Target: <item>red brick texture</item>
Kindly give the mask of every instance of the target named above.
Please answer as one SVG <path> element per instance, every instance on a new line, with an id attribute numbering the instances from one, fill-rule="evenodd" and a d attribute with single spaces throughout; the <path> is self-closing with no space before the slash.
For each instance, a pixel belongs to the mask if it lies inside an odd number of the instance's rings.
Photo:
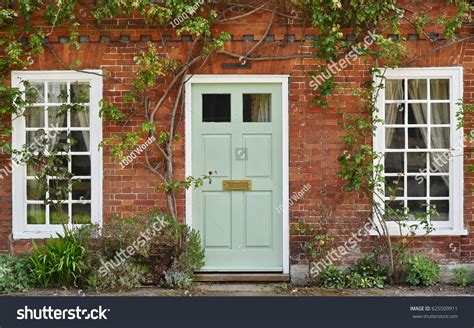
<path id="1" fill-rule="evenodd" d="M 331 98 L 329 109 L 321 109 L 310 102 L 315 95 L 309 84 L 308 74 L 316 68 L 316 59 L 295 59 L 272 61 L 251 61 L 251 68 L 230 69 L 222 68 L 222 63 L 238 63 L 237 59 L 222 55 L 214 55 L 196 74 L 290 74 L 289 101 L 290 193 L 300 191 L 305 184 L 310 183 L 312 187 L 304 196 L 290 208 L 290 221 L 291 227 L 301 221 L 315 224 L 321 214 L 320 205 L 329 208 L 336 223 L 331 231 L 342 244 L 365 224 L 370 212 L 367 199 L 360 193 L 346 193 L 342 191 L 343 181 L 336 176 L 339 167 L 337 159 L 344 150 L 340 137 L 343 133 L 340 127 L 341 118 L 337 111 L 355 112 L 356 100 L 349 92 L 371 79 L 368 73 L 369 66 L 361 60 L 343 70 L 337 77 L 341 90 Z M 49 46 L 55 50 L 63 63 L 69 63 L 78 58 L 81 62 L 81 68 L 100 69 L 108 76 L 130 82 L 136 70 L 133 60 L 138 48 L 147 46 L 145 42 L 141 42 L 141 35 L 150 35 L 152 41 L 158 49 L 162 49 L 161 34 L 169 34 L 173 40 L 165 42 L 171 57 L 183 60 L 191 43 L 182 40 L 171 30 L 160 33 L 155 29 L 146 29 L 136 25 L 128 25 L 120 20 L 121 28 L 109 26 L 105 29 L 81 28 L 78 34 L 89 36 L 90 42 L 81 44 L 81 50 L 77 51 L 75 47 L 59 43 L 59 36 L 69 35 L 67 31 L 56 30 L 49 38 Z M 105 220 L 113 215 L 124 217 L 139 212 L 165 207 L 164 196 L 155 189 L 159 182 L 158 178 L 140 165 L 138 161 L 122 169 L 106 147 L 104 154 L 103 212 Z M 420 40 L 407 42 L 407 47 L 413 55 L 428 54 L 409 65 L 413 67 L 464 66 L 464 101 L 474 101 L 474 38 L 434 51 L 443 42 L 433 43 L 420 34 Z M 417 248 L 442 263 L 474 262 L 474 198 L 471 190 L 474 186 L 474 175 L 465 169 L 464 216 L 465 226 L 471 234 L 466 236 L 438 237 L 425 237 L 417 242 Z M 305 39 L 316 31 L 278 19 L 271 28 L 270 34 L 274 35 L 274 42 L 263 42 L 255 54 L 276 56 L 311 51 L 311 41 Z M 219 30 L 228 31 L 234 39 L 226 44 L 226 50 L 236 53 L 246 53 L 263 35 L 269 20 L 268 14 L 254 14 L 221 26 Z M 0 188 L 0 251 L 23 251 L 28 249 L 30 241 L 11 241 L 11 177 L 7 176 L 2 182 Z M 124 108 L 123 99 L 126 89 L 110 78 L 104 78 L 103 98 Z M 31 69 L 38 70 L 66 69 L 47 48 L 44 54 L 37 58 Z M 290 240 L 291 263 L 305 263 L 306 259 L 300 247 L 302 236 L 292 234 Z M 184 139 L 175 145 L 177 159 L 175 172 L 178 177 L 184 178 Z M 347 256 L 343 262 L 350 263 L 358 254 L 371 251 L 372 241 L 369 237 L 361 243 L 354 254 Z M 105 138 L 121 129 L 116 124 L 104 121 L 103 132 Z M 435 16 L 453 9 L 442 6 L 441 2 L 432 4 L 430 15 Z M 184 218 L 184 193 L 178 198 L 180 217 Z M 469 148 L 465 148 L 465 165 L 474 164 L 474 158 L 468 157 Z M 461 31 L 461 38 L 472 36 L 473 28 L 466 28 Z M 137 129 L 141 122 L 134 121 L 129 124 L 130 131 Z M 131 42 L 124 42 L 119 40 L 121 35 L 130 35 Z M 285 35 L 295 35 L 295 42 L 285 42 Z M 254 35 L 254 41 L 244 42 L 244 35 Z M 415 32 L 408 28 L 402 31 L 402 37 Z M 100 41 L 103 35 L 110 36 L 110 42 Z M 179 125 L 179 134 L 184 136 L 184 124 Z M 159 119 L 166 120 L 169 114 L 165 111 Z M 416 2 L 407 2 L 408 7 L 419 6 Z M 443 33 L 434 26 L 432 32 Z M 6 165 L 8 159 L 4 158 L 1 165 Z"/>

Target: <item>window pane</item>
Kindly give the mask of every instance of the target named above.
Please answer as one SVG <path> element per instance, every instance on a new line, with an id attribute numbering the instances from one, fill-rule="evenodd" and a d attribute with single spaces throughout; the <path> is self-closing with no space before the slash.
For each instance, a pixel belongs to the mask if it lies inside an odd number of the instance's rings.
<path id="1" fill-rule="evenodd" d="M 398 176 L 400 177 L 386 177 L 385 180 L 385 195 L 386 197 L 397 196 L 404 196 L 404 190 L 403 192 L 404 186 L 404 180 L 402 176 Z"/>
<path id="2" fill-rule="evenodd" d="M 49 182 L 49 199 L 54 200 L 67 200 L 69 197 L 70 186 L 66 180 L 56 179 L 51 179 Z"/>
<path id="3" fill-rule="evenodd" d="M 42 82 L 31 82 L 30 84 L 29 82 L 29 87 L 26 91 L 26 98 L 27 102 L 32 103 L 44 103 L 44 83 Z"/>
<path id="4" fill-rule="evenodd" d="M 449 80 L 447 79 L 433 79 L 431 80 L 430 81 L 430 98 L 433 100 L 447 100 L 450 98 L 449 91 Z"/>
<path id="5" fill-rule="evenodd" d="M 89 204 L 72 204 L 72 223 L 75 224 L 86 224 L 91 223 L 91 205 Z"/>
<path id="6" fill-rule="evenodd" d="M 386 128 L 385 133 L 385 148 L 390 149 L 404 149 L 405 147 L 405 130 L 402 128 Z"/>
<path id="7" fill-rule="evenodd" d="M 430 179 L 430 196 L 437 197 L 448 197 L 449 195 L 449 176 L 431 176 Z"/>
<path id="8" fill-rule="evenodd" d="M 384 170 L 387 173 L 403 173 L 404 171 L 404 153 L 393 153 L 389 152 L 391 153 L 385 153 Z"/>
<path id="9" fill-rule="evenodd" d="M 64 82 L 49 82 L 48 85 L 48 102 L 51 103 L 60 103 L 67 102 L 67 84 Z"/>
<path id="10" fill-rule="evenodd" d="M 60 107 L 48 107 L 48 126 L 51 127 L 66 127 L 67 125 L 67 116 L 64 110 Z"/>
<path id="11" fill-rule="evenodd" d="M 427 195 L 427 182 L 425 177 L 421 176 L 417 176 L 415 177 L 407 177 L 407 196 L 410 197 L 426 197 Z"/>
<path id="12" fill-rule="evenodd" d="M 408 148 L 427 148 L 426 142 L 427 136 L 427 129 L 425 128 L 409 128 L 408 131 Z"/>
<path id="13" fill-rule="evenodd" d="M 449 146 L 450 134 L 450 128 L 431 128 L 431 148 L 438 149 L 449 149 L 450 145 Z"/>
<path id="14" fill-rule="evenodd" d="M 271 94 L 243 94 L 243 122 L 271 122 Z"/>
<path id="15" fill-rule="evenodd" d="M 385 124 L 404 124 L 404 105 L 400 103 L 396 104 L 386 104 L 385 107 Z"/>
<path id="16" fill-rule="evenodd" d="M 30 200 L 44 200 L 46 197 L 46 190 L 45 186 L 43 186 L 36 180 L 27 180 L 27 199 Z"/>
<path id="17" fill-rule="evenodd" d="M 438 213 L 437 215 L 432 215 L 431 218 L 432 221 L 448 221 L 449 219 L 449 201 L 447 200 L 434 200 L 436 201 L 431 201 L 431 205 L 436 206 L 436 209 Z"/>
<path id="18" fill-rule="evenodd" d="M 427 113 L 427 104 L 419 104 L 413 103 L 415 104 L 408 104 L 408 124 L 426 124 L 428 123 L 427 118 L 428 118 Z"/>
<path id="19" fill-rule="evenodd" d="M 431 106 L 431 123 L 434 124 L 450 124 L 450 119 L 449 104 L 439 104 L 433 103 Z"/>
<path id="20" fill-rule="evenodd" d="M 385 99 L 388 100 L 404 100 L 404 93 L 405 95 L 404 88 L 404 80 L 388 80 L 388 78 L 385 82 Z"/>
<path id="21" fill-rule="evenodd" d="M 25 111 L 25 121 L 26 127 L 44 127 L 44 111 L 45 111 L 44 107 L 27 107 Z"/>
<path id="22" fill-rule="evenodd" d="M 26 143 L 29 145 L 33 145 L 35 144 L 38 151 L 40 151 L 46 146 L 47 142 L 47 137 L 43 128 L 38 130 L 34 131 L 27 131 L 26 134 Z"/>
<path id="23" fill-rule="evenodd" d="M 426 100 L 427 98 L 427 81 L 424 79 L 412 79 L 408 80 L 408 99 L 415 99 Z"/>
<path id="24" fill-rule="evenodd" d="M 421 172 L 425 170 L 425 173 L 427 170 L 427 153 L 421 153 L 415 152 L 417 153 L 408 152 L 407 155 L 407 172 Z"/>
<path id="25" fill-rule="evenodd" d="M 231 98 L 230 94 L 202 94 L 202 118 L 203 122 L 231 122 Z"/>
<path id="26" fill-rule="evenodd" d="M 90 156 L 88 155 L 74 155 L 76 156 L 72 156 L 72 172 L 74 175 L 81 176 L 89 176 L 91 172 L 90 165 Z"/>
<path id="27" fill-rule="evenodd" d="M 90 126 L 89 117 L 89 107 L 87 106 L 83 106 L 81 111 L 72 111 L 70 117 L 71 115 L 71 126 L 74 127 L 88 127 Z"/>
<path id="28" fill-rule="evenodd" d="M 46 224 L 46 222 L 45 205 L 41 204 L 28 204 L 27 207 L 27 224 Z"/>
<path id="29" fill-rule="evenodd" d="M 91 180 L 85 179 L 81 179 L 81 181 L 74 183 L 72 187 L 72 199 L 75 200 L 90 200 L 91 198 Z"/>
<path id="30" fill-rule="evenodd" d="M 427 201 L 425 200 L 408 200 L 407 205 L 409 209 L 409 212 L 410 220 L 416 220 L 415 215 L 424 214 L 422 213 L 427 213 L 427 206 L 426 208 Z"/>
<path id="31" fill-rule="evenodd" d="M 404 211 L 404 202 L 402 201 L 396 200 L 394 201 L 387 201 L 385 205 L 385 214 L 388 216 L 387 220 L 391 221 L 400 220 L 400 215 L 403 215 Z"/>
<path id="32" fill-rule="evenodd" d="M 446 152 L 435 152 L 430 154 L 430 172 L 439 173 L 445 173 L 449 172 L 449 167 L 450 153 Z"/>
<path id="33" fill-rule="evenodd" d="M 50 216 L 49 218 L 50 224 L 65 224 L 69 223 L 68 212 L 68 204 L 56 204 L 54 205 L 50 205 L 49 208 L 50 212 Z"/>
<path id="34" fill-rule="evenodd" d="M 65 152 L 69 151 L 70 149 L 70 144 L 68 143 L 67 132 L 65 131 L 51 131 L 50 133 L 51 137 L 50 139 L 51 143 L 51 147 L 54 151 Z"/>
<path id="35" fill-rule="evenodd" d="M 70 89 L 71 95 L 71 103 L 88 103 L 89 101 L 90 87 L 88 82 L 75 82 L 70 84 L 71 90 Z"/>
<path id="36" fill-rule="evenodd" d="M 86 152 L 89 151 L 89 144 L 90 136 L 88 131 L 72 131 L 71 133 L 71 137 L 72 151 Z"/>

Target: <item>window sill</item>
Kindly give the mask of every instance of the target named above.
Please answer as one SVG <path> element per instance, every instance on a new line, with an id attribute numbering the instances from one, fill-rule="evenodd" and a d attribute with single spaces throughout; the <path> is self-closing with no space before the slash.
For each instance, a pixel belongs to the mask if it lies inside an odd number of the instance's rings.
<path id="1" fill-rule="evenodd" d="M 36 239 L 47 239 L 51 237 L 56 237 L 58 233 L 62 233 L 63 232 L 62 228 L 61 230 L 53 231 L 41 231 L 35 232 L 31 231 L 19 232 L 13 232 L 13 239 L 15 240 Z"/>
<path id="2" fill-rule="evenodd" d="M 430 233 L 427 235 L 421 231 L 416 234 L 416 236 L 423 236 L 427 237 L 434 236 L 460 236 L 467 235 L 470 233 L 465 229 L 455 229 L 439 228 L 434 231 Z M 400 236 L 400 233 L 398 228 L 394 227 L 389 227 L 388 231 L 391 237 L 392 236 Z M 370 229 L 370 236 L 377 236 L 379 235 L 376 230 L 372 229 L 371 231 Z M 407 233 L 406 229 L 402 229 L 402 233 L 406 234 Z"/>

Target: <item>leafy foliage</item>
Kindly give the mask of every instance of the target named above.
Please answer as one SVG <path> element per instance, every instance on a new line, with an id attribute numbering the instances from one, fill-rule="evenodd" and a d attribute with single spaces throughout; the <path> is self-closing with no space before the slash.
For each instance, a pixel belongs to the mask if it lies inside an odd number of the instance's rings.
<path id="1" fill-rule="evenodd" d="M 0 294 L 8 294 L 16 292 L 24 292 L 28 290 L 32 287 L 32 282 L 30 276 L 30 262 L 28 256 L 20 256 L 6 255 L 0 254 Z"/>
<path id="2" fill-rule="evenodd" d="M 193 281 L 191 276 L 187 273 L 179 271 L 169 270 L 165 272 L 163 284 L 164 287 L 175 289 L 187 289 L 191 285 Z"/>
<path id="3" fill-rule="evenodd" d="M 344 288 L 345 284 L 345 275 L 340 269 L 332 265 L 327 267 L 321 272 L 320 277 L 320 282 L 323 287 L 328 288 L 337 288 L 339 289 Z"/>
<path id="4" fill-rule="evenodd" d="M 409 284 L 416 286 L 421 285 L 426 286 L 430 286 L 436 284 L 439 278 L 439 267 L 437 264 L 430 261 L 423 255 L 418 254 L 408 260 L 407 278 L 406 279 Z"/>
<path id="5" fill-rule="evenodd" d="M 463 267 L 459 267 L 461 268 L 453 268 L 452 271 L 453 273 L 453 277 L 455 284 L 461 287 L 466 287 L 469 283 L 468 275 L 468 271 L 467 268 Z"/>
<path id="6" fill-rule="evenodd" d="M 387 267 L 376 262 L 373 256 L 364 256 L 356 261 L 354 266 L 346 276 L 346 285 L 351 288 L 383 288 L 384 284 L 387 280 L 388 271 L 388 267 Z"/>

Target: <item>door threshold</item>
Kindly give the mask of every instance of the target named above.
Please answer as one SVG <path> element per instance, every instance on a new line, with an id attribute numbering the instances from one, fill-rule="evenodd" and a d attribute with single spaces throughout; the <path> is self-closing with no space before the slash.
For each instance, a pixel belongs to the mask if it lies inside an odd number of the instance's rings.
<path id="1" fill-rule="evenodd" d="M 194 274 L 194 280 L 198 282 L 289 282 L 290 280 L 289 274 L 275 273 L 201 273 L 203 272 Z"/>

